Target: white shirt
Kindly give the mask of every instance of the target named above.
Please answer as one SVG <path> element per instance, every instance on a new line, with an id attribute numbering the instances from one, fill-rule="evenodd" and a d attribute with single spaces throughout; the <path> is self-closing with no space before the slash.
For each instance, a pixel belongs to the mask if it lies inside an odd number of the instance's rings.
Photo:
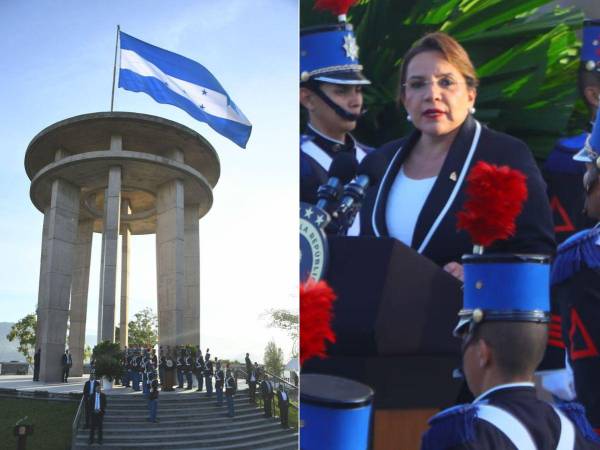
<path id="1" fill-rule="evenodd" d="M 535 384 L 531 382 L 515 382 L 513 383 L 509 383 L 498 385 L 487 390 L 474 399 L 473 404 L 478 403 L 481 399 L 485 397 L 491 393 L 501 389 L 517 387 L 535 387 Z"/>
<path id="2" fill-rule="evenodd" d="M 100 394 L 98 393 L 96 393 L 95 403 L 95 407 L 93 408 L 97 411 L 100 411 Z"/>
<path id="3" fill-rule="evenodd" d="M 406 176 L 402 166 L 390 189 L 386 209 L 386 225 L 388 230 L 389 236 L 396 238 L 408 246 L 411 246 L 414 230 L 419 216 L 425 202 L 437 178 L 413 179 Z"/>
<path id="4" fill-rule="evenodd" d="M 95 384 L 94 380 L 90 380 L 90 392 L 89 390 L 90 395 L 93 394 L 95 386 Z"/>

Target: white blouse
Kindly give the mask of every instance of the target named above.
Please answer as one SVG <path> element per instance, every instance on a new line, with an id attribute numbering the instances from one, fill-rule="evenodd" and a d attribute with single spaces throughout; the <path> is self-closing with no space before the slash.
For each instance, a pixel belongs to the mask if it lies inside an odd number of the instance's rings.
<path id="1" fill-rule="evenodd" d="M 385 213 L 386 217 L 386 223 L 389 235 L 399 240 L 409 246 L 411 245 L 415 227 L 419 216 L 425 202 L 438 176 L 424 179 L 414 179 L 407 177 L 402 166 L 390 189 Z"/>

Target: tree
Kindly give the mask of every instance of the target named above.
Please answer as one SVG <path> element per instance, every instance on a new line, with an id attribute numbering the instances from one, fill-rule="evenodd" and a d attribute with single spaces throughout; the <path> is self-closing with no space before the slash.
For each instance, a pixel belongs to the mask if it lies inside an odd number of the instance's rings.
<path id="1" fill-rule="evenodd" d="M 277 376 L 281 376 L 284 368 L 283 351 L 278 347 L 274 341 L 270 341 L 267 345 L 265 349 L 264 358 L 264 366 L 266 371 L 272 374 Z"/>
<path id="2" fill-rule="evenodd" d="M 26 357 L 27 362 L 31 364 L 33 361 L 33 356 L 35 351 L 36 337 L 36 331 L 37 319 L 36 314 L 28 314 L 12 326 L 6 337 L 11 342 L 15 339 L 17 339 L 19 344 L 18 347 L 18 351 Z"/>
<path id="3" fill-rule="evenodd" d="M 84 362 L 90 362 L 90 360 L 92 353 L 92 349 L 89 345 L 85 345 L 84 352 L 84 358 L 83 356 Z"/>
<path id="4" fill-rule="evenodd" d="M 151 308 L 146 308 L 133 315 L 136 318 L 128 323 L 128 340 L 130 346 L 137 345 L 148 347 L 154 347 L 158 341 L 158 321 L 156 316 Z"/>
<path id="5" fill-rule="evenodd" d="M 283 309 L 271 309 L 265 313 L 270 316 L 270 322 L 267 326 L 282 329 L 280 330 L 286 331 L 292 340 L 292 357 L 298 357 L 298 352 L 297 345 L 299 329 L 299 315 L 289 310 Z"/>
<path id="6" fill-rule="evenodd" d="M 123 370 L 121 362 L 122 353 L 119 344 L 107 341 L 103 341 L 102 343 L 96 345 L 93 350 L 92 356 L 95 362 L 94 366 L 96 377 L 100 378 L 104 377 L 111 381 L 121 376 Z"/>

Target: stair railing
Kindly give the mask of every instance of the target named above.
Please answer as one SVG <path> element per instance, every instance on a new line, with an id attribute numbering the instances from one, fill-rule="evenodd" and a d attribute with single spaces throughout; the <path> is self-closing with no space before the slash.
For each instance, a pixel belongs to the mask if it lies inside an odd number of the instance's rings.
<path id="1" fill-rule="evenodd" d="M 265 400 L 263 397 L 260 387 L 260 382 L 265 379 L 272 382 L 275 390 L 281 385 L 284 385 L 289 398 L 289 409 L 295 410 L 295 417 L 298 418 L 298 388 L 294 385 L 279 377 L 261 369 L 260 373 L 261 377 L 257 381 L 256 399 L 258 400 L 258 407 L 263 408 Z M 279 407 L 275 399 L 275 395 L 269 400 L 271 403 L 271 409 L 273 412 L 274 417 L 280 417 Z M 237 368 L 235 372 L 236 379 L 239 378 L 239 374 L 243 374 L 245 379 L 247 379 L 247 372 L 243 369 Z M 297 429 L 298 424 L 297 420 L 290 420 L 289 422 L 290 426 Z"/>
<path id="2" fill-rule="evenodd" d="M 72 432 L 71 449 L 73 450 L 75 449 L 75 445 L 78 428 L 82 413 L 83 408 L 84 396 L 82 396 L 78 406 L 77 411 L 74 418 L 72 426 Z"/>

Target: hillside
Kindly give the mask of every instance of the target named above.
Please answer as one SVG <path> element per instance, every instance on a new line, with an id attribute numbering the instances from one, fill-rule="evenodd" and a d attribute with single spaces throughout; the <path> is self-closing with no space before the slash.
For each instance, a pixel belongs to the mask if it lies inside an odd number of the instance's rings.
<path id="1" fill-rule="evenodd" d="M 10 342 L 7 340 L 6 335 L 9 333 L 10 329 L 14 323 L 4 322 L 0 322 L 0 362 L 15 361 L 25 362 L 24 356 L 20 354 L 17 350 L 18 345 L 16 341 Z"/>

